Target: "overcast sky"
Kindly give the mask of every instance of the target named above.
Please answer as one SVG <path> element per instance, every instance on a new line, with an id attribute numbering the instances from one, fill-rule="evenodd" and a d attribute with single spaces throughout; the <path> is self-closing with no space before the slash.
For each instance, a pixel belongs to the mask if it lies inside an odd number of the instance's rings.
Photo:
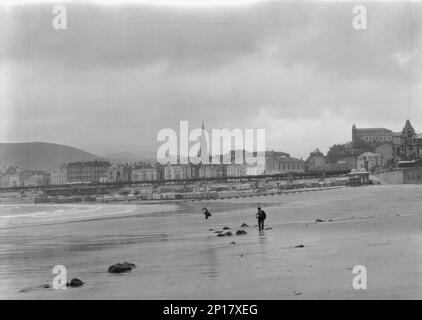
<path id="1" fill-rule="evenodd" d="M 306 157 L 316 146 L 325 152 L 331 144 L 351 141 L 351 125 L 356 122 L 358 127 L 386 127 L 396 131 L 401 130 L 406 119 L 410 118 L 417 131 L 422 132 L 422 71 L 421 46 L 422 3 L 367 3 L 368 17 L 368 30 L 355 30 L 352 25 L 354 2 L 259 2 L 246 5 L 202 7 L 138 5 L 113 5 L 66 3 L 68 30 L 57 31 L 52 28 L 52 4 L 0 6 L 0 142 L 44 141 L 70 145 L 101 155 L 125 150 L 136 153 L 157 148 L 156 135 L 163 128 L 178 128 L 179 120 L 188 120 L 192 129 L 199 127 L 204 119 L 206 128 L 265 128 L 267 132 L 267 148 L 288 152 L 297 157 Z"/>

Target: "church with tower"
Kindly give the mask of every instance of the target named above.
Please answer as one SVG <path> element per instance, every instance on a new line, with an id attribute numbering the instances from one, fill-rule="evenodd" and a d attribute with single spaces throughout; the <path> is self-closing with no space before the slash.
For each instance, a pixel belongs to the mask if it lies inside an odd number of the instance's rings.
<path id="1" fill-rule="evenodd" d="M 394 132 L 391 130 L 384 128 L 357 128 L 355 123 L 352 128 L 352 142 L 356 143 L 359 139 L 370 145 L 374 146 L 374 150 L 383 149 L 382 147 L 390 146 L 390 148 L 383 148 L 392 152 L 391 156 L 396 167 L 422 166 L 422 134 L 417 133 L 409 120 L 407 120 L 401 132 Z"/>

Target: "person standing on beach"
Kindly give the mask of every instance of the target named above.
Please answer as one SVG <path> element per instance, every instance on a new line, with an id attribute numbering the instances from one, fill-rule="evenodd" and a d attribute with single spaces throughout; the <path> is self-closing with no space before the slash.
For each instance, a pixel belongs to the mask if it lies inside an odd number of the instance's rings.
<path id="1" fill-rule="evenodd" d="M 203 208 L 202 211 L 203 209 L 203 213 L 205 217 L 205 219 L 208 219 L 209 216 L 210 218 L 211 214 L 207 208 Z"/>
<path id="2" fill-rule="evenodd" d="M 264 222 L 266 218 L 266 213 L 260 208 L 262 207 L 258 207 L 258 211 L 256 215 L 257 220 L 258 218 L 258 223 L 259 231 L 263 231 L 264 229 Z"/>

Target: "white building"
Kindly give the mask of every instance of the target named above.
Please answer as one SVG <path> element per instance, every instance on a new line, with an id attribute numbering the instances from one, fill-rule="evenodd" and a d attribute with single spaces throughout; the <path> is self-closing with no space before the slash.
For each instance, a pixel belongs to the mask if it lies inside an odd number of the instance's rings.
<path id="1" fill-rule="evenodd" d="M 369 152 L 365 152 L 358 157 L 357 164 L 357 169 L 359 170 L 364 169 L 369 172 L 372 171 L 377 168 L 383 166 L 383 160 L 381 155 Z"/>
<path id="2" fill-rule="evenodd" d="M 30 187 L 33 186 L 44 186 L 48 184 L 48 177 L 44 175 L 38 174 L 34 175 L 33 175 L 28 178 L 24 180 L 24 186 Z"/>
<path id="3" fill-rule="evenodd" d="M 198 173 L 197 167 L 191 164 L 170 164 L 164 167 L 164 179 L 167 180 L 181 180 L 197 178 L 198 174 L 197 171 Z"/>
<path id="4" fill-rule="evenodd" d="M 160 179 L 159 171 L 158 168 L 153 167 L 149 166 L 142 166 L 136 167 L 136 166 L 132 169 L 131 174 L 131 181 L 135 182 L 138 181 L 156 181 Z"/>
<path id="5" fill-rule="evenodd" d="M 68 183 L 67 182 L 66 170 L 58 170 L 58 171 L 52 172 L 50 178 L 50 184 L 55 185 L 60 185 Z"/>
<path id="6" fill-rule="evenodd" d="M 11 166 L 4 170 L 1 176 L 0 177 L 0 186 L 3 187 L 17 187 L 22 186 L 24 181 L 22 171 L 20 168 Z"/>
<path id="7" fill-rule="evenodd" d="M 231 164 L 226 166 L 226 173 L 227 177 L 239 177 L 246 176 L 246 169 L 247 165 L 239 164 Z"/>
<path id="8" fill-rule="evenodd" d="M 259 175 L 263 175 L 265 171 L 265 166 L 256 164 L 252 165 L 246 165 L 245 171 L 246 169 L 246 175 L 251 176 Z"/>
<path id="9" fill-rule="evenodd" d="M 265 174 L 268 175 L 288 173 L 303 173 L 305 170 L 305 163 L 303 160 L 295 158 L 288 156 L 290 157 L 282 157 L 270 158 L 266 159 L 265 166 Z"/>

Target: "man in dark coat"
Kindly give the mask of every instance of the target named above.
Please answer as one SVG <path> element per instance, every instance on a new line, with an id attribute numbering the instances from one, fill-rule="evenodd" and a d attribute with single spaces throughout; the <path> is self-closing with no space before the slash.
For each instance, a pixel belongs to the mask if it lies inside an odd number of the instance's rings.
<path id="1" fill-rule="evenodd" d="M 256 215 L 257 220 L 258 218 L 258 223 L 259 231 L 265 230 L 264 229 L 264 222 L 266 218 L 266 213 L 260 208 L 262 207 L 258 207 L 258 211 Z"/>

